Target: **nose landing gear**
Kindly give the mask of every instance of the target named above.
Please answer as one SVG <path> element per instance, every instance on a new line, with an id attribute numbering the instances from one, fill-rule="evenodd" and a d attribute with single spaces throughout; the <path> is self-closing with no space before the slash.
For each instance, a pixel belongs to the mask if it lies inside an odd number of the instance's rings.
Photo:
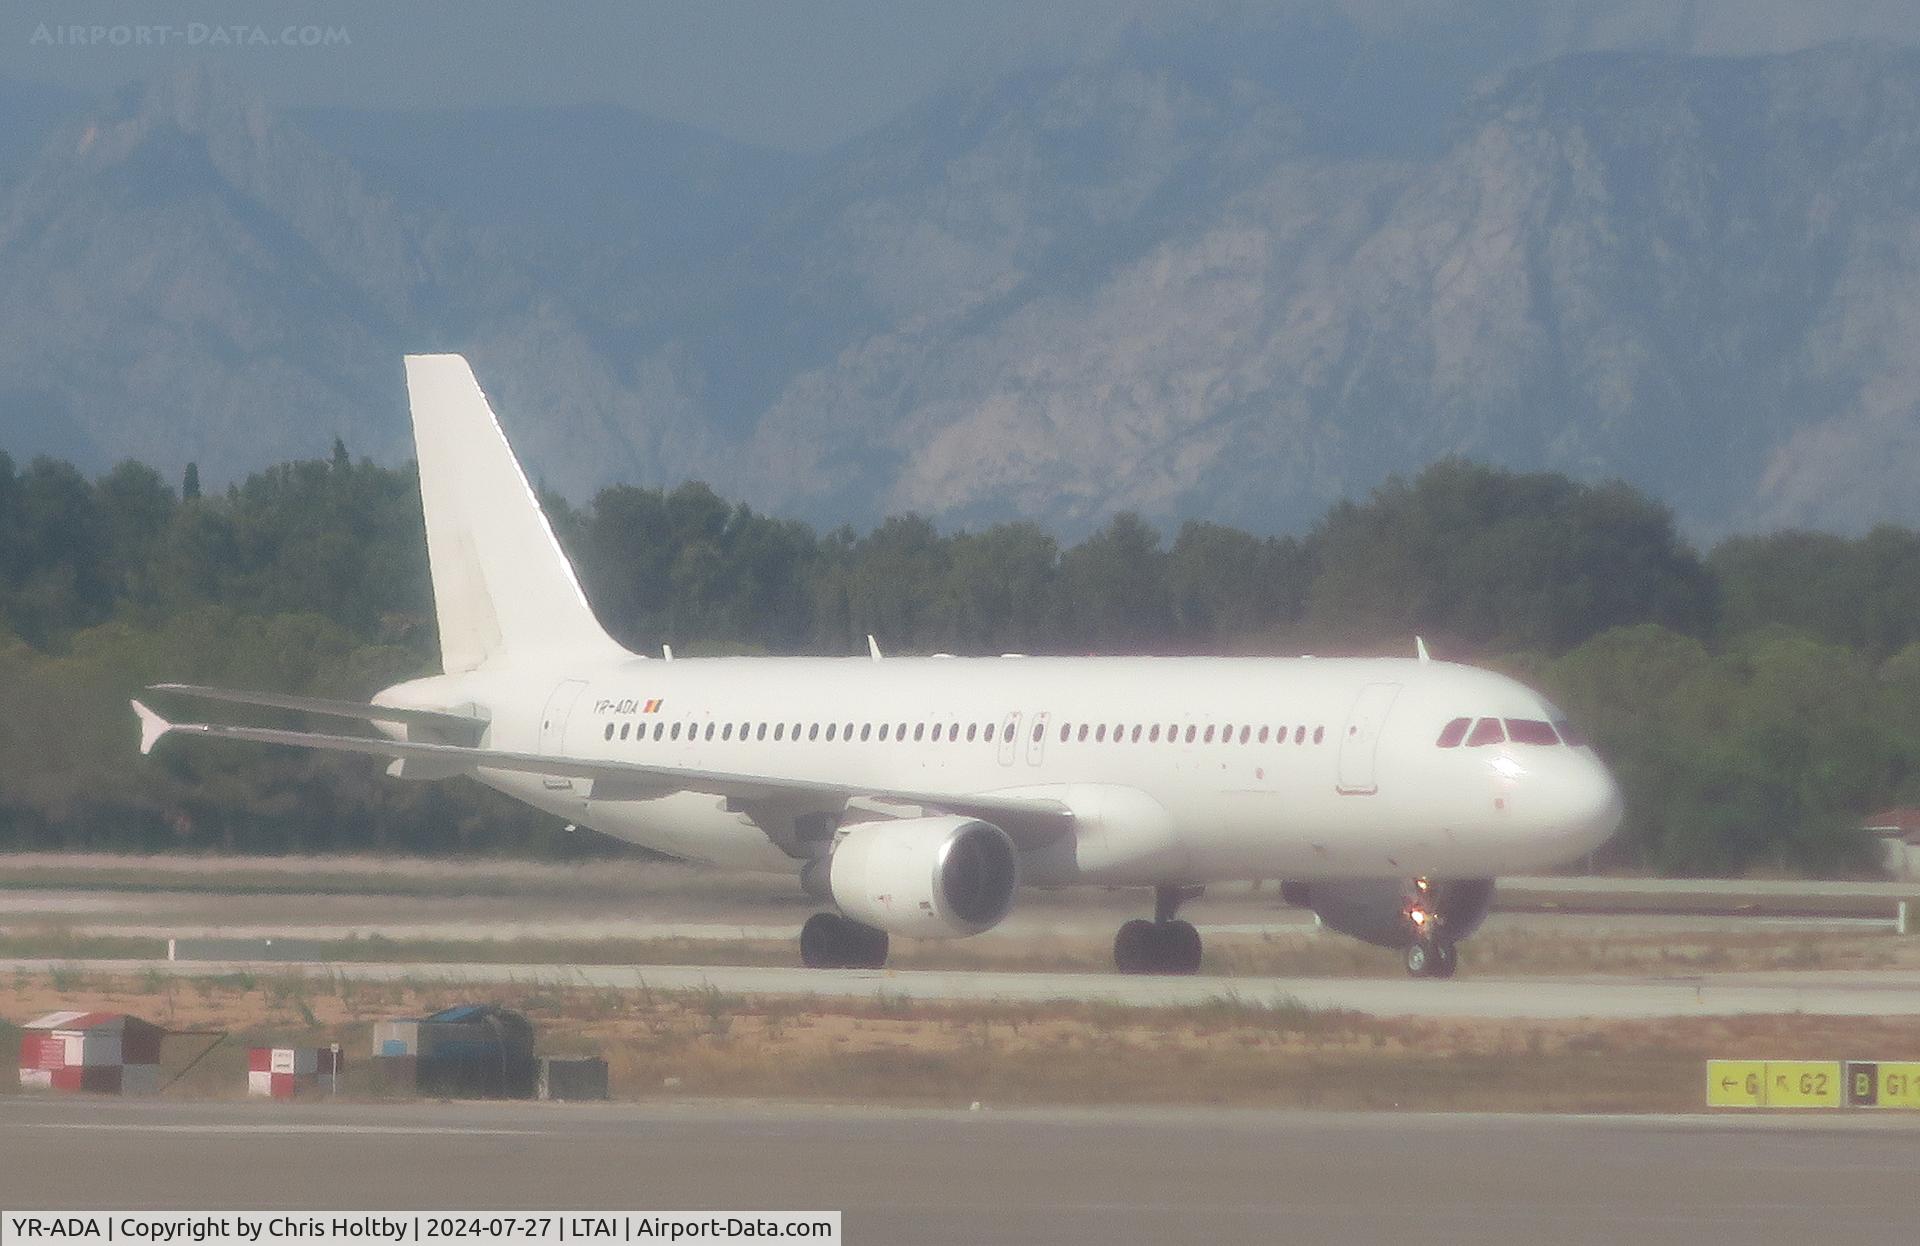
<path id="1" fill-rule="evenodd" d="M 1122 974 L 1153 974 L 1190 975 L 1198 972 L 1203 954 L 1202 940 L 1192 923 L 1174 917 L 1179 905 L 1202 893 L 1199 887 L 1160 886 L 1156 888 L 1155 920 L 1134 919 L 1123 924 L 1116 937 L 1114 951 L 1115 968 Z"/>
<path id="2" fill-rule="evenodd" d="M 1446 920 L 1432 901 L 1432 883 L 1425 877 L 1414 879 L 1414 895 L 1408 902 L 1405 912 L 1414 939 L 1405 950 L 1405 966 L 1412 977 L 1452 978 L 1457 970 L 1457 951 L 1453 940 L 1445 935 Z"/>
<path id="3" fill-rule="evenodd" d="M 1405 953 L 1405 965 L 1410 976 L 1439 978 L 1444 979 L 1453 977 L 1457 968 L 1457 950 L 1452 942 L 1440 939 L 1416 941 L 1408 946 Z"/>

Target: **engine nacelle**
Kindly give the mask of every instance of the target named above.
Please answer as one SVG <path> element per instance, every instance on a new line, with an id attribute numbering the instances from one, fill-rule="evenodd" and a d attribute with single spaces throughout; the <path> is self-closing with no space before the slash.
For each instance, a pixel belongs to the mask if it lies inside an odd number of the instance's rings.
<path id="1" fill-rule="evenodd" d="M 1464 939 L 1480 927 L 1490 907 L 1494 886 L 1492 879 L 1434 881 L 1423 891 L 1410 881 L 1393 879 L 1291 881 L 1283 885 L 1283 896 L 1290 902 L 1311 908 L 1328 928 L 1378 946 L 1400 949 L 1418 941 L 1420 926 L 1411 915 L 1417 909 L 1426 914 L 1438 933 L 1451 942 Z"/>
<path id="2" fill-rule="evenodd" d="M 1018 856 L 1009 837 L 996 826 L 976 819 L 948 816 L 862 824 L 848 831 L 838 841 L 827 864 L 827 889 L 833 902 L 850 918 L 903 937 L 952 938 L 978 934 L 998 924 L 1010 911 L 1019 880 Z"/>

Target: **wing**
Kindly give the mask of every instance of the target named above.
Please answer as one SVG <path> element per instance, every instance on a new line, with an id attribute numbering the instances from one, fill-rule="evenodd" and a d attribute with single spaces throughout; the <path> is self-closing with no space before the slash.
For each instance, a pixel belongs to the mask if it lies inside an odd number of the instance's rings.
<path id="1" fill-rule="evenodd" d="M 849 801 L 862 798 L 992 820 L 1026 848 L 1072 829 L 1074 818 L 1069 806 L 1052 799 L 979 793 L 956 794 L 873 787 L 851 787 L 833 782 L 633 763 L 613 760 L 592 760 L 456 745 L 217 724 L 170 722 L 136 699 L 131 703 L 142 725 L 141 752 L 146 755 L 164 735 L 181 734 L 364 754 L 421 763 L 431 777 L 447 777 L 482 769 L 590 780 L 597 789 L 615 791 L 620 799 L 637 799 L 679 792 L 699 792 L 744 801 L 767 800 L 798 796 Z"/>

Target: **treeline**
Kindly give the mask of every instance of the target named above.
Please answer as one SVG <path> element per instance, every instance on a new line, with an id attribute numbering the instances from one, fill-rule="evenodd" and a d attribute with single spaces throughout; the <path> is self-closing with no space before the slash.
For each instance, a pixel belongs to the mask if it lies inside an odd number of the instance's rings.
<path id="1" fill-rule="evenodd" d="M 1668 509 L 1630 489 L 1448 461 L 1331 511 L 1305 537 L 1264 537 L 1193 521 L 1168 534 L 1126 514 L 1072 545 L 1024 522 L 947 534 L 917 516 L 824 533 L 724 501 L 704 486 L 605 489 L 582 509 L 545 499 L 605 624 L 637 651 L 860 653 L 870 632 L 892 653 L 1409 653 L 1416 633 L 1439 655 L 1502 666 L 1543 687 L 1590 728 L 1628 787 L 1630 820 L 1603 863 L 1684 873 L 1858 868 L 1860 813 L 1920 796 L 1920 534 L 1887 527 L 1857 540 L 1803 532 L 1728 540 L 1703 557 L 1679 538 Z M 330 459 L 283 465 L 215 496 L 128 463 L 91 482 L 66 463 L 0 461 L 0 622 L 11 635 L 0 652 L 0 846 L 578 852 L 595 844 L 473 786 L 392 783 L 367 761 L 242 748 L 175 749 L 139 762 L 125 696 L 147 682 L 172 678 L 355 697 L 435 666 L 435 636 L 414 472 L 351 460 L 341 445 Z"/>

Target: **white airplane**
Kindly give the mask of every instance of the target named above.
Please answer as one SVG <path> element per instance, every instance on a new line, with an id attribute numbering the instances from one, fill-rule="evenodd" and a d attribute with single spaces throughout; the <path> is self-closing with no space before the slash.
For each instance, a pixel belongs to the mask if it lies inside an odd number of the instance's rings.
<path id="1" fill-rule="evenodd" d="M 1375 659 L 930 657 L 763 658 L 652 659 L 623 650 L 597 621 L 465 359 L 453 354 L 405 359 L 444 672 L 386 688 L 369 704 L 171 684 L 155 691 L 367 721 L 378 737 L 168 721 L 136 700 L 143 754 L 170 732 L 389 757 L 389 774 L 408 780 L 468 776 L 561 818 L 679 858 L 790 875 L 837 911 L 814 914 L 799 934 L 807 966 L 880 967 L 890 937 L 966 937 L 1006 918 L 1021 886 L 1118 885 L 1154 888 L 1154 919 L 1125 922 L 1113 949 L 1120 972 L 1196 972 L 1202 941 L 1175 911 L 1210 882 L 1278 878 L 1330 928 L 1403 953 L 1415 976 L 1452 976 L 1456 944 L 1482 922 L 1497 874 L 1553 868 L 1605 842 L 1622 818 L 1620 793 L 1602 762 L 1544 697 L 1501 674 L 1425 658 Z"/>

